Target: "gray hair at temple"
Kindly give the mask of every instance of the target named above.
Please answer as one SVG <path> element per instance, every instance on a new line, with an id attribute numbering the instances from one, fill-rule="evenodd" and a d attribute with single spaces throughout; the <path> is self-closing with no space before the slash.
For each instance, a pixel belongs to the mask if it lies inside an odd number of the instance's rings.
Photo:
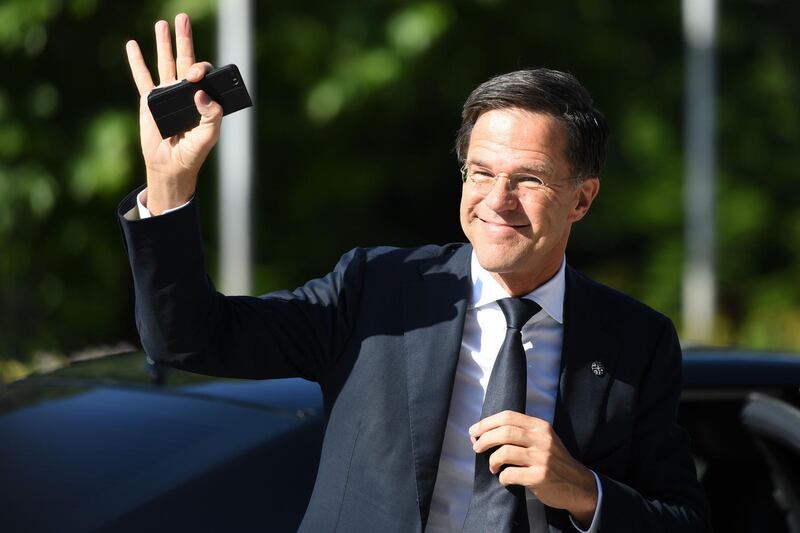
<path id="1" fill-rule="evenodd" d="M 541 68 L 520 70 L 494 77 L 477 87 L 466 100 L 462 113 L 462 123 L 457 135 L 455 150 L 459 161 L 463 163 L 466 158 L 472 130 L 479 116 L 485 112 L 496 109 L 517 108 L 553 116 L 564 126 L 568 140 L 566 156 L 572 167 L 573 178 L 584 179 L 591 177 L 599 178 L 606 158 L 608 139 L 608 126 L 605 118 L 599 110 L 595 108 L 590 94 L 573 75 L 555 70 Z"/>

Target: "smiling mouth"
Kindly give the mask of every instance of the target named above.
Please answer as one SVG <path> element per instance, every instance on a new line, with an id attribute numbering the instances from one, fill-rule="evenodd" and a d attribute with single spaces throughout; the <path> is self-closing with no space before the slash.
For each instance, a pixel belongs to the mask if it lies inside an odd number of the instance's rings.
<path id="1" fill-rule="evenodd" d="M 480 217 L 476 217 L 484 223 L 496 226 L 515 228 L 524 228 L 529 226 L 529 224 L 511 224 L 504 222 L 497 222 L 484 219 Z"/>

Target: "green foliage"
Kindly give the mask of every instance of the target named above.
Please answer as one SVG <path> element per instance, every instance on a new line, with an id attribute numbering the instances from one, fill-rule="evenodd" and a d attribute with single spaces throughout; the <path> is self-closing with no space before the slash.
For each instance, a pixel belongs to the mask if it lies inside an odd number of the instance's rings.
<path id="1" fill-rule="evenodd" d="M 341 253 L 356 245 L 393 244 L 402 245 L 463 240 L 457 217 L 460 182 L 452 145 L 463 101 L 472 88 L 494 74 L 526 66 L 549 66 L 573 72 L 588 86 L 611 123 L 612 141 L 601 194 L 587 220 L 574 228 L 568 259 L 579 268 L 645 301 L 680 322 L 680 290 L 683 255 L 682 185 L 683 175 L 682 115 L 684 58 L 679 2 L 625 2 L 617 0 L 536 3 L 507 0 L 473 0 L 290 2 L 255 3 L 257 79 L 247 81 L 255 90 L 259 176 L 256 186 L 256 289 L 260 291 L 295 285 L 327 271 Z M 125 4 L 87 0 L 6 0 L 0 7 L 0 54 L 7 69 L 0 86 L 0 358 L 26 358 L 40 350 L 72 351 L 88 344 L 134 339 L 130 279 L 114 217 L 115 203 L 143 179 L 136 126 L 136 95 L 125 63 L 124 42 L 138 38 L 149 61 L 153 56 L 152 23 L 182 9 L 192 14 L 198 58 L 214 60 L 214 2 L 210 0 Z M 797 45 L 792 3 L 733 0 L 720 5 L 718 101 L 718 196 L 719 342 L 766 348 L 800 348 L 800 207 L 796 175 L 800 117 Z M 211 261 L 215 256 L 215 168 L 212 160 L 203 173 L 200 197 Z"/>
<path id="2" fill-rule="evenodd" d="M 124 42 L 134 34 L 148 35 L 160 7 L 155 1 L 133 13 L 122 13 L 118 4 L 91 1 L 13 0 L 0 4 L 0 53 L 7 68 L 0 89 L 0 372 L 5 380 L 17 376 L 43 351 L 68 353 L 86 346 L 133 338 L 129 278 L 113 210 L 123 195 L 142 179 L 136 116 L 137 97 L 125 63 Z M 152 42 L 143 42 L 146 51 L 152 52 Z M 198 29 L 202 34 L 204 21 L 199 17 Z M 212 14 L 206 10 L 207 22 Z"/>

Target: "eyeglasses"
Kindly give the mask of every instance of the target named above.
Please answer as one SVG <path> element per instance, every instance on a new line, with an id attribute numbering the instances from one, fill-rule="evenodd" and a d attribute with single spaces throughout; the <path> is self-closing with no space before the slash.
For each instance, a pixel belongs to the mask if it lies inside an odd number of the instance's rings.
<path id="1" fill-rule="evenodd" d="M 548 183 L 536 175 L 523 173 L 510 175 L 503 173 L 495 175 L 484 168 L 467 162 L 461 169 L 462 181 L 465 182 L 469 181 L 477 193 L 483 195 L 488 195 L 494 187 L 498 179 L 502 176 L 508 180 L 508 192 L 515 192 L 519 196 L 526 196 L 542 192 L 548 189 L 557 189 L 565 184 L 570 182 L 579 181 L 580 178 L 571 178 Z"/>

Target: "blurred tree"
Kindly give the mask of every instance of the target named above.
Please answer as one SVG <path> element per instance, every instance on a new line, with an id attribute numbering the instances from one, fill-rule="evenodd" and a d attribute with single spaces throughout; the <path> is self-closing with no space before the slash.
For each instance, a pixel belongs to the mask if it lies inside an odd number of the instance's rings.
<path id="1" fill-rule="evenodd" d="M 573 72 L 588 86 L 611 123 L 612 143 L 601 195 L 588 219 L 574 229 L 569 261 L 599 279 L 636 296 L 679 321 L 681 249 L 683 46 L 678 2 L 634 3 L 617 0 L 579 0 L 569 3 L 475 0 L 293 2 L 278 0 L 256 5 L 258 79 L 255 92 L 259 178 L 256 188 L 257 291 L 292 286 L 327 271 L 341 253 L 356 245 L 410 245 L 463 240 L 458 222 L 459 174 L 452 146 L 462 103 L 472 88 L 494 74 L 529 66 L 548 66 Z M 0 55 L 6 68 L 0 86 L 0 360 L 25 359 L 38 351 L 70 352 L 90 344 L 134 340 L 130 278 L 113 215 L 118 200 L 143 179 L 136 129 L 136 96 L 125 61 L 124 42 L 131 37 L 140 41 L 148 58 L 153 58 L 152 22 L 185 10 L 193 16 L 197 56 L 214 59 L 214 1 L 115 3 L 90 0 L 6 0 L 0 7 Z M 720 4 L 719 74 L 719 184 L 720 342 L 764 348 L 800 348 L 800 208 L 796 175 L 800 122 L 795 5 L 789 1 L 730 0 Z M 199 190 L 211 268 L 214 264 L 215 166 L 207 163 Z"/>
<path id="2" fill-rule="evenodd" d="M 28 361 L 38 351 L 65 353 L 91 345 L 114 343 L 126 338 L 132 340 L 130 284 L 125 257 L 119 253 L 119 235 L 113 211 L 122 194 L 141 178 L 136 112 L 137 97 L 124 62 L 124 44 L 131 36 L 151 33 L 152 22 L 162 15 L 160 2 L 150 2 L 136 7 L 136 13 L 125 13 L 114 3 L 85 0 L 6 0 L 0 7 L 0 52 L 5 70 L 0 87 L 0 375 L 20 372 L 20 366 L 6 363 L 10 360 Z M 212 10 L 199 8 L 198 30 L 201 35 L 212 26 Z M 212 46 L 200 43 L 200 52 L 209 54 Z M 144 44 L 147 51 L 153 48 L 149 39 Z"/>

